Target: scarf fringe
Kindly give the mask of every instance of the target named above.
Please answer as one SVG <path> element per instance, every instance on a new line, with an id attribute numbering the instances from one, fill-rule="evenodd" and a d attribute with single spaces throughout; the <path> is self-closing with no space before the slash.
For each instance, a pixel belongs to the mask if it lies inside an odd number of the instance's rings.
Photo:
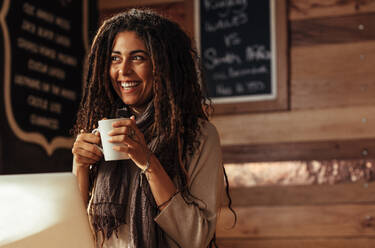
<path id="1" fill-rule="evenodd" d="M 96 234 L 102 232 L 107 241 L 111 236 L 114 230 L 117 236 L 118 232 L 117 228 L 121 225 L 126 223 L 125 218 L 125 214 L 123 210 L 121 205 L 114 206 L 109 203 L 98 203 L 96 204 L 92 204 L 91 211 L 96 214 L 91 216 L 91 222 L 94 230 Z"/>

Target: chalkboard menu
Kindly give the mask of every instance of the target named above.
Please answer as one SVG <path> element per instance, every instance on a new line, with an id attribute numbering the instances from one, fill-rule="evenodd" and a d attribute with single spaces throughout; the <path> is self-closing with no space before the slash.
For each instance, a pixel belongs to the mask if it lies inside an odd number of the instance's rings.
<path id="1" fill-rule="evenodd" d="M 88 0 L 57 0 L 53 1 L 33 0 L 6 0 L 1 3 L 2 47 L 2 52 L 1 56 L 3 68 L 2 81 L 4 107 L 1 114 L 6 116 L 2 120 L 3 163 L 13 168 L 7 171 L 17 171 L 16 167 L 21 163 L 39 163 L 33 170 L 43 167 L 40 163 L 48 163 L 42 171 L 71 170 L 71 149 L 73 141 L 70 131 L 74 123 L 81 95 L 84 58 L 89 46 L 89 25 L 96 26 L 89 22 L 89 11 Z M 66 163 L 58 168 L 52 168 L 58 164 L 53 162 L 59 158 L 52 159 L 53 155 L 58 157 Z M 18 152 L 28 159 L 21 161 L 14 157 Z M 24 169 L 25 172 L 31 172 L 32 169 Z M 5 147 L 5 143 L 9 143 L 9 147 Z M 9 133 L 4 132 L 9 129 Z"/>
<path id="2" fill-rule="evenodd" d="M 259 100 L 272 99 L 276 98 L 276 81 L 275 56 L 274 31 L 274 0 L 240 0 L 236 1 L 214 0 L 199 0 L 199 26 L 200 50 L 206 78 L 208 86 L 208 93 L 215 103 L 243 102 Z"/>

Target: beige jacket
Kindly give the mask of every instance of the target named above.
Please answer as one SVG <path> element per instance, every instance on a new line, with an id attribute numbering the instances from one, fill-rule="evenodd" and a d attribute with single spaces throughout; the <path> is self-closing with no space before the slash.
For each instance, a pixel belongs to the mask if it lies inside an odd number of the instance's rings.
<path id="1" fill-rule="evenodd" d="M 196 153 L 190 159 L 190 164 L 188 172 L 189 185 L 191 194 L 202 201 L 196 201 L 199 207 L 186 203 L 180 194 L 177 194 L 159 214 L 155 219 L 154 219 L 167 235 L 167 239 L 170 247 L 203 248 L 207 247 L 215 232 L 217 217 L 224 193 L 224 179 L 222 161 L 222 155 L 219 137 L 216 129 L 210 122 L 204 122 L 202 130 L 202 135 L 200 138 L 200 146 Z M 125 224 L 119 228 L 118 239 L 114 233 L 110 238 L 104 242 L 104 247 L 130 247 L 128 240 L 129 226 Z M 127 215 L 129 219 L 129 212 L 127 209 Z"/>

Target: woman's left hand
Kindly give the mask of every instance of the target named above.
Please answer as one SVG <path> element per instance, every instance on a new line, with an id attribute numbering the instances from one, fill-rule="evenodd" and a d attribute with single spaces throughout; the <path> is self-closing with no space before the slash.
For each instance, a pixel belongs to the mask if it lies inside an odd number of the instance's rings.
<path id="1" fill-rule="evenodd" d="M 136 125 L 135 118 L 133 115 L 130 119 L 126 119 L 118 121 L 113 124 L 113 129 L 108 135 L 112 137 L 108 142 L 115 143 L 121 143 L 126 145 L 124 146 L 114 146 L 113 149 L 120 152 L 127 153 L 129 156 L 135 163 L 139 168 L 144 169 L 146 165 L 149 158 L 150 151 L 146 144 L 145 139 L 143 134 Z"/>

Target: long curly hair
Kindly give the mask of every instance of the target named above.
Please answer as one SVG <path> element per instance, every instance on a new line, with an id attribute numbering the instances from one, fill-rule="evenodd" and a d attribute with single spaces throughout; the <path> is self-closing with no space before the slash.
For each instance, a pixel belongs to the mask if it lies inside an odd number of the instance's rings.
<path id="1" fill-rule="evenodd" d="M 164 144 L 176 144 L 177 152 L 171 153 L 179 157 L 174 159 L 180 164 L 175 170 L 181 191 L 185 196 L 190 194 L 187 188 L 187 176 L 186 159 L 195 152 L 199 145 L 200 125 L 200 120 L 208 120 L 213 110 L 211 102 L 206 92 L 200 60 L 193 42 L 178 24 L 163 17 L 150 10 L 132 9 L 116 15 L 104 21 L 93 40 L 89 55 L 84 88 L 75 126 L 72 131 L 75 136 L 82 130 L 88 132 L 92 130 L 100 119 L 111 116 L 118 104 L 119 98 L 112 86 L 109 73 L 112 49 L 115 38 L 118 33 L 124 31 L 133 31 L 143 41 L 150 56 L 153 70 L 153 82 L 152 89 L 153 93 L 154 119 L 151 136 L 156 137 L 163 137 Z"/>
<path id="2" fill-rule="evenodd" d="M 197 147 L 196 142 L 200 128 L 199 123 L 200 119 L 208 120 L 209 114 L 213 112 L 211 102 L 205 92 L 199 60 L 199 56 L 190 39 L 179 25 L 149 10 L 132 9 L 126 12 L 121 13 L 105 21 L 99 29 L 93 41 L 88 59 L 88 66 L 86 76 L 86 83 L 81 101 L 76 123 L 73 133 L 78 134 L 80 130 L 91 131 L 99 120 L 112 114 L 118 98 L 111 84 L 109 73 L 111 52 L 114 40 L 118 33 L 124 31 L 134 31 L 144 43 L 150 55 L 153 71 L 153 102 L 155 110 L 155 120 L 152 128 L 155 136 L 164 136 L 166 143 L 178 137 L 179 139 L 181 159 L 185 159 L 184 154 L 192 154 Z"/>

